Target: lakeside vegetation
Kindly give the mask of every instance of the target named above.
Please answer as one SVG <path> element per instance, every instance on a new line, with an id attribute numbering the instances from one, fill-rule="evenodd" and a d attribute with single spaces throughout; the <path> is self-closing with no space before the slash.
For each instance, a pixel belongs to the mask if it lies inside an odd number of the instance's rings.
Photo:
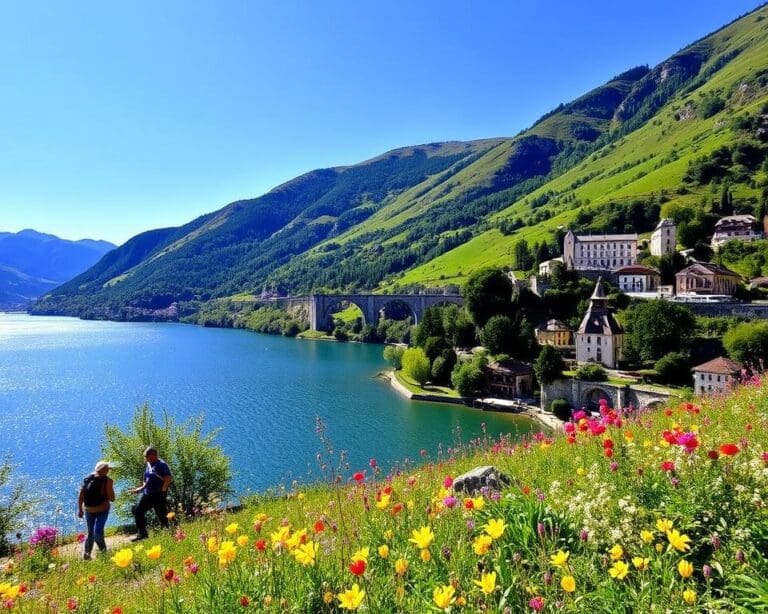
<path id="1" fill-rule="evenodd" d="M 755 611 L 768 604 L 768 519 L 764 512 L 768 489 L 768 385 L 755 379 L 726 397 L 712 397 L 631 416 L 604 406 L 598 419 L 576 414 L 556 436 L 539 434 L 521 441 L 483 439 L 445 449 L 421 467 L 399 466 L 388 472 L 372 459 L 368 467 L 347 467 L 318 424 L 326 483 L 253 497 L 240 512 L 213 512 L 193 522 L 176 515 L 172 531 L 156 533 L 138 546 L 118 545 L 108 555 L 86 562 L 64 556 L 56 539 L 23 546 L 0 573 L 0 586 L 5 606 L 21 612 L 241 612 L 245 607 L 264 612 L 390 612 L 461 611 L 624 612 Z M 489 463 L 513 478 L 500 492 L 489 489 L 471 496 L 452 490 L 453 479 L 468 469 Z"/>

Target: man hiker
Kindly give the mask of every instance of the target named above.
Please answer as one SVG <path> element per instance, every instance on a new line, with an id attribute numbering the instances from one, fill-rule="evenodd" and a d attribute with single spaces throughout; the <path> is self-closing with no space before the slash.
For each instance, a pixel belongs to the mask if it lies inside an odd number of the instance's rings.
<path id="1" fill-rule="evenodd" d="M 90 560 L 94 542 L 98 545 L 100 551 L 104 552 L 107 548 L 104 533 L 104 529 L 109 513 L 111 502 L 115 500 L 113 480 L 107 476 L 110 469 L 108 462 L 100 460 L 95 466 L 94 471 L 84 478 L 78 499 L 78 518 L 85 517 L 87 529 L 87 536 L 84 543 L 83 556 L 84 560 Z"/>
<path id="2" fill-rule="evenodd" d="M 170 470 L 166 462 L 159 458 L 157 449 L 153 446 L 148 446 L 143 453 L 146 461 L 143 484 L 131 491 L 135 493 L 142 493 L 138 502 L 132 509 L 137 529 L 137 535 L 133 537 L 132 542 L 148 538 L 145 514 L 150 509 L 154 509 L 157 518 L 163 528 L 168 528 L 167 492 L 173 480 Z"/>

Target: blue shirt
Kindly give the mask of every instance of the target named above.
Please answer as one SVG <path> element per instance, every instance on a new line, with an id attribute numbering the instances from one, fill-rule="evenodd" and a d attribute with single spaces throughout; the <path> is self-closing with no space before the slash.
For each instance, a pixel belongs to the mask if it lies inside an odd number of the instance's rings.
<path id="1" fill-rule="evenodd" d="M 144 494 L 151 494 L 161 492 L 163 484 L 163 478 L 172 474 L 166 462 L 161 459 L 157 459 L 154 464 L 147 463 L 144 474 L 144 478 L 145 486 L 143 490 Z"/>

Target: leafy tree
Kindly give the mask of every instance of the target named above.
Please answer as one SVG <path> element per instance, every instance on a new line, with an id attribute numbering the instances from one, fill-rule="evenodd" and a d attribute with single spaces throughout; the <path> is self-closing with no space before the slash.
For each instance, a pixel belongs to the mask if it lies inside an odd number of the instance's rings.
<path id="1" fill-rule="evenodd" d="M 402 361 L 403 355 L 405 351 L 403 347 L 394 346 L 388 345 L 390 346 L 386 346 L 383 352 L 383 358 L 389 362 L 393 368 L 393 369 L 398 370 L 402 368 Z"/>
<path id="2" fill-rule="evenodd" d="M 450 346 L 443 336 L 438 336 L 428 337 L 423 346 L 424 351 L 431 364 L 444 350 L 450 349 Z"/>
<path id="3" fill-rule="evenodd" d="M 402 366 L 404 373 L 414 380 L 422 387 L 429 380 L 431 373 L 431 369 L 430 362 L 422 348 L 417 347 L 406 349 L 402 357 Z"/>
<path id="4" fill-rule="evenodd" d="M 8 538 L 21 528 L 21 520 L 25 514 L 31 510 L 36 502 L 29 496 L 26 481 L 18 481 L 11 487 L 12 469 L 10 458 L 0 464 L 0 556 L 10 555 L 11 545 Z"/>
<path id="5" fill-rule="evenodd" d="M 672 352 L 660 358 L 655 364 L 654 367 L 658 375 L 659 380 L 663 383 L 683 386 L 684 385 L 689 385 L 691 381 L 691 367 L 689 357 L 685 354 L 678 352 Z"/>
<path id="6" fill-rule="evenodd" d="M 457 361 L 457 355 L 451 348 L 443 352 L 440 356 L 436 357 L 432 365 L 431 372 L 433 382 L 444 385 L 449 385 L 450 383 L 451 374 Z"/>
<path id="7" fill-rule="evenodd" d="M 414 343 L 416 346 L 423 347 L 428 339 L 432 337 L 445 337 L 445 331 L 443 323 L 443 318 L 440 307 L 432 307 L 426 308 L 421 321 L 415 329 L 414 338 Z"/>
<path id="8" fill-rule="evenodd" d="M 232 494 L 231 483 L 232 476 L 229 459 L 215 442 L 219 429 L 203 434 L 203 417 L 194 418 L 178 425 L 166 412 L 161 422 L 157 421 L 148 404 L 137 408 L 128 427 L 124 430 L 115 425 L 106 425 L 102 446 L 103 456 L 116 461 L 114 477 L 129 487 L 141 483 L 145 465 L 141 455 L 148 445 L 154 445 L 171 468 L 174 478 L 169 492 L 172 505 L 188 515 L 198 513 L 207 502 Z M 125 489 L 118 499 L 124 509 L 132 496 Z"/>
<path id="9" fill-rule="evenodd" d="M 596 382 L 606 381 L 608 377 L 605 369 L 601 365 L 594 363 L 591 363 L 580 366 L 577 370 L 575 375 L 577 379 Z"/>
<path id="10" fill-rule="evenodd" d="M 565 364 L 561 356 L 554 347 L 545 344 L 541 349 L 534 365 L 534 370 L 537 378 L 540 383 L 545 385 L 562 376 L 562 373 L 565 368 Z"/>
<path id="11" fill-rule="evenodd" d="M 554 415 L 559 419 L 564 422 L 568 421 L 572 415 L 570 404 L 567 400 L 563 399 L 554 399 L 551 403 L 551 410 Z"/>
<path id="12" fill-rule="evenodd" d="M 527 241 L 524 239 L 516 242 L 514 249 L 515 268 L 517 269 L 526 271 L 533 267 L 534 263 L 534 258 L 528 245 Z"/>
<path id="13" fill-rule="evenodd" d="M 483 327 L 481 331 L 480 338 L 483 345 L 491 354 L 511 353 L 517 338 L 517 331 L 511 319 L 505 315 L 495 315 L 490 318 Z"/>
<path id="14" fill-rule="evenodd" d="M 476 328 L 465 311 L 461 310 L 456 319 L 452 331 L 448 336 L 448 340 L 454 347 L 463 348 L 470 348 L 476 345 L 477 341 Z"/>
<path id="15" fill-rule="evenodd" d="M 727 331 L 723 337 L 723 344 L 730 357 L 735 361 L 757 365 L 762 364 L 768 356 L 768 322 L 763 321 L 751 322 L 741 323 Z"/>
<path id="16" fill-rule="evenodd" d="M 688 308 L 665 300 L 653 300 L 639 303 L 629 309 L 625 318 L 627 325 L 627 342 L 638 354 L 641 360 L 647 360 L 654 361 L 671 352 L 676 352 L 689 347 L 694 335 L 696 327 L 695 317 Z"/>
<path id="17" fill-rule="evenodd" d="M 475 272 L 469 277 L 463 291 L 466 309 L 473 321 L 481 329 L 492 316 L 508 314 L 511 308 L 511 301 L 513 289 L 512 283 L 506 274 L 499 269 L 487 268 Z"/>
<path id="18" fill-rule="evenodd" d="M 488 381 L 486 369 L 487 365 L 487 359 L 482 355 L 474 357 L 473 360 L 457 364 L 451 376 L 451 381 L 454 387 L 460 395 L 467 397 L 474 397 L 482 394 L 487 387 Z"/>

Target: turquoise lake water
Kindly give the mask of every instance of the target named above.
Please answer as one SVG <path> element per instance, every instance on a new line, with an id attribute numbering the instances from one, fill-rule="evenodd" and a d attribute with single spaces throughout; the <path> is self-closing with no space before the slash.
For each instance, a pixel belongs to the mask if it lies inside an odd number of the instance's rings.
<path id="1" fill-rule="evenodd" d="M 17 476 L 29 476 L 31 492 L 44 496 L 43 518 L 30 518 L 27 523 L 51 522 L 57 505 L 63 510 L 54 516 L 56 524 L 70 530 L 74 527 L 75 496 L 80 481 L 98 459 L 104 423 L 127 425 L 136 407 L 148 401 L 156 411 L 166 410 L 177 420 L 204 414 L 206 428 L 221 427 L 219 442 L 231 459 L 238 493 L 321 479 L 315 455 L 323 449 L 315 431 L 315 417 L 320 416 L 336 449 L 347 451 L 351 471 L 365 468 L 373 456 L 386 471 L 397 463 L 420 461 L 420 449 L 435 457 L 441 444 L 446 448 L 482 435 L 483 423 L 490 437 L 509 432 L 521 434 L 537 428 L 526 418 L 478 411 L 463 407 L 406 401 L 375 375 L 387 366 L 381 356 L 383 346 L 290 339 L 235 330 L 212 329 L 176 324 L 96 322 L 65 318 L 0 313 L 0 455 L 11 454 Z"/>

